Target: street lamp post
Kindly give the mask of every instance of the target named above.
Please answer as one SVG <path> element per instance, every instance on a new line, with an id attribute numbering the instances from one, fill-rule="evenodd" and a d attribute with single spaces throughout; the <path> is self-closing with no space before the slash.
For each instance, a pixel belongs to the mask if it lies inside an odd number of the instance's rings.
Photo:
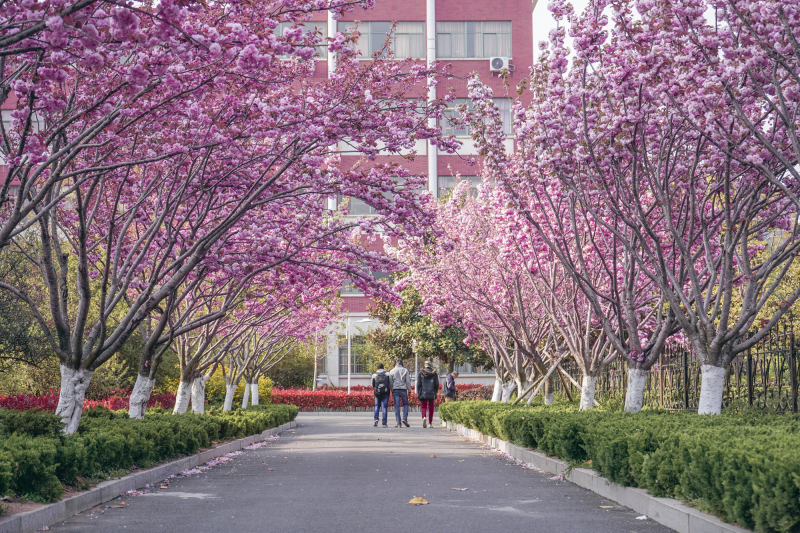
<path id="1" fill-rule="evenodd" d="M 419 374 L 418 365 L 418 359 L 417 340 L 413 338 L 412 343 L 412 350 L 414 354 L 415 358 L 415 364 L 414 385 L 414 389 L 415 393 L 418 393 L 418 381 L 417 379 Z"/>
<path id="2" fill-rule="evenodd" d="M 351 342 L 350 321 L 350 317 L 348 313 L 347 322 L 347 383 L 348 387 L 347 394 L 349 395 L 351 391 L 351 370 L 352 366 L 351 359 Z"/>

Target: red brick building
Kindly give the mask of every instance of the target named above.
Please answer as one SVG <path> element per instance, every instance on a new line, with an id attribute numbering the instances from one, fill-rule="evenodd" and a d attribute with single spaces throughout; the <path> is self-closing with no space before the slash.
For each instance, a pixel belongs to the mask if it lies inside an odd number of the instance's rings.
<path id="1" fill-rule="evenodd" d="M 375 9 L 349 13 L 339 21 L 319 16 L 306 27 L 315 27 L 332 38 L 336 31 L 346 31 L 358 21 L 359 50 L 366 60 L 384 44 L 387 34 L 393 23 L 397 24 L 391 48 L 397 58 L 416 58 L 430 63 L 437 61 L 450 64 L 454 79 L 443 81 L 436 90 L 442 95 L 454 88 L 457 99 L 453 104 L 468 103 L 467 78 L 472 73 L 478 73 L 484 83 L 492 87 L 509 135 L 508 148 L 512 148 L 510 107 L 515 87 L 528 73 L 534 54 L 532 15 L 536 0 L 500 0 L 493 2 L 470 0 L 378 0 Z M 345 287 L 343 295 L 348 316 L 339 329 L 339 333 L 330 336 L 328 355 L 320 371 L 320 384 L 347 385 L 349 380 L 352 385 L 368 385 L 373 368 L 359 353 L 359 347 L 368 328 L 380 326 L 368 317 L 369 298 Z M 474 180 L 475 169 L 466 163 L 467 156 L 476 154 L 467 130 L 455 130 L 447 124 L 442 124 L 446 132 L 460 136 L 463 145 L 458 154 L 439 154 L 430 143 L 418 143 L 416 160 L 406 166 L 411 172 L 428 176 L 428 189 L 439 196 L 454 185 L 455 173 Z M 494 383 L 493 374 L 480 373 L 468 366 L 462 369 L 462 381 Z M 325 76 L 336 64 L 325 53 L 316 67 L 319 76 Z M 352 215 L 369 215 L 371 207 L 358 200 L 351 200 L 350 207 Z M 508 88 L 500 76 L 502 69 L 508 69 Z M 345 162 L 354 162 L 358 155 L 342 156 Z M 428 98 L 436 98 L 435 92 L 429 91 Z"/>

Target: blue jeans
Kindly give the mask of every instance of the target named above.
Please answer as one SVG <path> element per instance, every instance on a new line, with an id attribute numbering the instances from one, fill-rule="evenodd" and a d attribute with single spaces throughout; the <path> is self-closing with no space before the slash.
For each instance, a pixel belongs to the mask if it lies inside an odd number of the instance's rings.
<path id="1" fill-rule="evenodd" d="M 408 413 L 409 407 L 407 390 L 403 389 L 397 389 L 392 391 L 394 396 L 394 406 L 395 414 L 398 426 L 401 425 L 402 420 L 407 420 Z M 400 412 L 400 405 L 402 401 L 403 407 L 403 415 L 401 420 Z"/>
<path id="2" fill-rule="evenodd" d="M 379 419 L 380 410 L 382 409 L 382 425 L 387 426 L 387 415 L 389 398 L 389 394 L 385 394 L 383 397 L 375 396 L 374 415 L 374 419 L 377 423 Z"/>

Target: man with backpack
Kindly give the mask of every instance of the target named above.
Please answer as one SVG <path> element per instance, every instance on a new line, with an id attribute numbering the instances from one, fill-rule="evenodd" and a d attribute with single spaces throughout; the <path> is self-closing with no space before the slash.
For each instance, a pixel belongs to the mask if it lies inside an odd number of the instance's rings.
<path id="1" fill-rule="evenodd" d="M 442 394 L 444 397 L 444 401 L 447 402 L 455 400 L 456 391 L 455 380 L 459 375 L 458 372 L 454 371 L 446 376 L 445 381 L 442 387 Z"/>
<path id="2" fill-rule="evenodd" d="M 394 407 L 397 423 L 396 427 L 401 428 L 401 422 L 407 427 L 411 427 L 407 420 L 409 406 L 408 399 L 408 395 L 411 389 L 411 385 L 409 372 L 403 365 L 402 359 L 398 359 L 395 366 L 389 373 L 391 380 L 392 393 L 394 398 Z M 403 408 L 402 420 L 401 421 L 400 406 L 402 402 Z"/>
<path id="3" fill-rule="evenodd" d="M 374 411 L 374 427 L 378 427 L 380 409 L 382 409 L 382 426 L 387 429 L 387 419 L 388 403 L 391 390 L 391 380 L 382 363 L 377 363 L 377 372 L 372 375 L 372 385 L 374 389 L 375 402 Z"/>
<path id="4" fill-rule="evenodd" d="M 437 372 L 433 369 L 430 361 L 425 361 L 422 369 L 418 374 L 416 383 L 417 395 L 420 402 L 420 406 L 422 417 L 422 423 L 424 429 L 433 424 L 432 423 L 435 399 L 438 393 L 440 384 Z"/>

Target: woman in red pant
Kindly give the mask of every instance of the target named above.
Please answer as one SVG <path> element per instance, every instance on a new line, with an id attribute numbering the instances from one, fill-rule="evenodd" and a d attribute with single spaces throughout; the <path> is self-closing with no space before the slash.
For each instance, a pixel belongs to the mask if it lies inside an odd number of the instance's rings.
<path id="1" fill-rule="evenodd" d="M 416 385 L 416 390 L 418 398 L 420 402 L 422 418 L 423 418 L 423 428 L 427 427 L 432 424 L 434 409 L 434 403 L 440 387 L 439 382 L 438 374 L 432 367 L 430 361 L 425 361 L 422 369 L 417 376 Z"/>

